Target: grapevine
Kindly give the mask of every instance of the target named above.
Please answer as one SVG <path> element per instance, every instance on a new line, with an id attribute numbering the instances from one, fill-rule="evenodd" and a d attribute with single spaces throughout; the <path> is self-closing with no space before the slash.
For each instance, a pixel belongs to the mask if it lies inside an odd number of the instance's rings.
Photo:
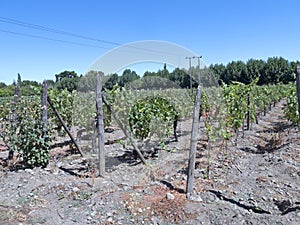
<path id="1" fill-rule="evenodd" d="M 287 89 L 286 105 L 284 109 L 285 117 L 295 125 L 298 123 L 298 117 L 299 119 L 298 110 L 298 102 L 296 90 L 296 85 L 292 84 L 291 83 Z"/>

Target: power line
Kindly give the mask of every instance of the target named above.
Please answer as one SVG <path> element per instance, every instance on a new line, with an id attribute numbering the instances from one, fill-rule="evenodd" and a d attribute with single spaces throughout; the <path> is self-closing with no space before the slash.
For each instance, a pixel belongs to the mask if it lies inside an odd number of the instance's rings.
<path id="1" fill-rule="evenodd" d="M 85 44 L 76 42 L 63 40 L 59 39 L 55 39 L 41 36 L 34 35 L 22 33 L 21 32 L 17 32 L 5 30 L 0 29 L 0 32 L 12 34 L 17 35 L 24 36 L 28 37 L 41 39 L 53 41 L 65 43 L 78 45 L 83 46 L 89 47 L 93 47 L 105 49 L 109 49 L 111 48 L 106 48 L 101 46 Z"/>
<path id="2" fill-rule="evenodd" d="M 25 22 L 8 18 L 2 17 L 0 15 L 0 22 L 2 22 L 16 25 L 32 29 L 46 31 L 52 33 L 61 34 L 67 36 L 71 36 L 77 38 L 93 41 L 99 42 L 112 45 L 119 46 L 123 46 L 121 43 L 114 42 L 96 38 L 82 35 L 69 32 L 61 30 L 51 28 L 44 26 L 39 25 Z M 98 48 L 109 49 L 109 48 L 91 45 L 87 45 L 75 42 L 49 38 L 28 34 L 23 34 L 25 33 L 6 31 L 2 30 L 2 32 L 4 32 L 14 34 L 31 37 L 50 40 L 80 45 L 84 46 L 93 47 L 93 46 Z M 158 51 L 156 50 L 139 47 L 128 45 L 124 45 L 124 46 L 125 47 L 133 49 L 140 50 L 153 53 L 167 55 L 179 56 L 180 55 L 168 52 Z"/>
<path id="3" fill-rule="evenodd" d="M 114 42 L 103 40 L 95 38 L 77 34 L 60 30 L 47 27 L 39 25 L 29 23 L 16 20 L 3 17 L 0 17 L 0 21 L 6 23 L 8 23 L 16 25 L 34 29 L 39 30 L 47 31 L 48 32 L 60 34 L 64 35 L 71 36 L 78 38 L 95 41 L 113 45 L 122 45 L 122 44 Z"/>

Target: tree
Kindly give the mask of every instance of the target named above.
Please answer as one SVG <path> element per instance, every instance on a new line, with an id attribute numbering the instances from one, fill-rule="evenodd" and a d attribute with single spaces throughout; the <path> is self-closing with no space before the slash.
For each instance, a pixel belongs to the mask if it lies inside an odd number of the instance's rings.
<path id="1" fill-rule="evenodd" d="M 222 76 L 221 78 L 224 82 L 228 84 L 229 83 L 232 81 L 236 81 L 244 83 L 248 82 L 247 81 L 247 68 L 245 63 L 241 61 L 233 61 L 229 63 L 228 63 L 226 67 L 226 70 L 223 78 Z"/>
<path id="2" fill-rule="evenodd" d="M 164 65 L 163 70 L 160 70 L 157 72 L 157 76 L 164 78 L 168 78 L 169 76 L 169 71 L 167 69 L 166 63 L 164 63 Z"/>
<path id="3" fill-rule="evenodd" d="M 250 83 L 257 78 L 263 78 L 261 77 L 265 76 L 265 62 L 262 60 L 250 59 L 249 61 L 248 59 L 246 66 L 247 64 L 247 75 L 248 75 L 246 79 L 247 79 L 247 83 L 245 84 L 249 84 Z"/>
<path id="4" fill-rule="evenodd" d="M 140 78 L 135 71 L 131 71 L 130 69 L 125 69 L 123 72 L 123 73 L 119 80 L 119 85 L 123 87 L 128 83 L 138 79 Z"/>
<path id="5" fill-rule="evenodd" d="M 201 86 L 206 87 L 213 87 L 218 86 L 219 82 L 219 80 L 215 73 L 210 69 L 206 67 L 200 70 L 200 82 Z"/>
<path id="6" fill-rule="evenodd" d="M 4 97 L 13 96 L 14 94 L 15 87 L 12 85 L 7 86 L 5 83 L 1 82 L 0 85 L 0 97 Z"/>
<path id="7" fill-rule="evenodd" d="M 7 87 L 7 86 L 4 82 L 0 82 L 0 89 Z"/>
<path id="8" fill-rule="evenodd" d="M 190 80 L 189 75 L 185 70 L 179 68 L 175 68 L 173 72 L 170 73 L 169 78 L 170 80 L 174 82 L 182 88 L 189 88 L 190 84 Z"/>
<path id="9" fill-rule="evenodd" d="M 55 88 L 59 90 L 67 89 L 68 91 L 72 92 L 72 91 L 77 89 L 77 86 L 80 78 L 78 77 L 76 72 L 72 71 L 65 71 L 58 74 L 55 74 L 56 81 L 54 87 Z"/>
<path id="10" fill-rule="evenodd" d="M 22 80 L 21 81 L 21 76 L 18 72 L 17 76 L 18 76 L 17 80 L 17 84 L 21 84 Z"/>
<path id="11" fill-rule="evenodd" d="M 81 77 L 79 83 L 78 81 L 77 90 L 84 92 L 92 91 L 96 91 L 96 83 L 97 71 L 90 71 L 85 74 L 85 75 Z"/>
<path id="12" fill-rule="evenodd" d="M 273 58 L 268 58 L 265 69 L 265 77 L 263 77 L 263 82 L 265 84 L 270 84 L 268 83 L 275 84 L 276 84 L 284 80 L 284 77 L 287 73 L 288 75 L 289 67 L 288 61 L 281 57 L 271 57 Z M 261 83 L 263 83 L 262 82 L 258 82 Z"/>
<path id="13" fill-rule="evenodd" d="M 156 76 L 157 76 L 157 73 L 155 72 L 146 71 L 143 76 L 143 77 Z"/>
<path id="14" fill-rule="evenodd" d="M 30 96 L 34 95 L 39 94 L 39 93 L 41 90 L 41 84 L 36 81 L 24 80 L 20 83 L 17 84 L 20 85 L 21 89 L 21 95 L 26 96 Z"/>
<path id="15" fill-rule="evenodd" d="M 114 74 L 109 75 L 106 82 L 105 81 L 104 88 L 111 89 L 109 90 L 113 89 L 114 85 L 119 83 L 119 78 L 118 74 L 114 73 Z"/>
<path id="16" fill-rule="evenodd" d="M 284 84 L 291 82 L 295 82 L 296 78 L 297 69 L 297 65 L 300 64 L 300 61 L 293 61 L 289 63 L 288 71 L 285 75 L 281 77 L 281 82 L 286 83 Z"/>
<path id="17" fill-rule="evenodd" d="M 211 64 L 209 67 L 209 68 L 213 73 L 216 78 L 219 82 L 220 85 L 221 83 L 221 81 L 226 82 L 222 79 L 225 77 L 226 67 L 224 64 Z"/>
<path id="18" fill-rule="evenodd" d="M 66 89 L 70 92 L 74 91 L 72 90 L 77 90 L 77 87 L 79 82 L 79 78 L 77 77 L 75 78 L 64 78 L 59 81 L 60 82 L 55 83 L 54 89 L 55 88 L 59 90 L 63 90 Z"/>
<path id="19" fill-rule="evenodd" d="M 74 78 L 78 77 L 76 72 L 74 71 L 66 71 L 68 70 L 64 71 L 58 74 L 55 74 L 56 81 L 54 82 L 58 82 L 60 81 L 64 78 Z"/>

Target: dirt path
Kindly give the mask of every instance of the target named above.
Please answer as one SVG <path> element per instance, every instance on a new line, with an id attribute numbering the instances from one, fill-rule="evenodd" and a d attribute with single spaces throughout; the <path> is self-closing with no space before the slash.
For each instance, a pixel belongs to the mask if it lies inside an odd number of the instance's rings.
<path id="1" fill-rule="evenodd" d="M 299 170 L 300 160 L 299 154 L 300 146 L 300 137 L 299 132 L 295 129 L 290 127 L 286 120 L 281 117 L 283 115 L 281 109 L 284 105 L 280 104 L 275 108 L 266 116 L 261 118 L 258 125 L 253 125 L 252 130 L 245 133 L 245 138 L 238 140 L 237 146 L 231 146 L 228 151 L 228 154 L 219 155 L 215 164 L 220 163 L 220 168 L 216 168 L 212 169 L 212 175 L 217 179 L 213 189 L 221 192 L 214 194 L 221 200 L 218 207 L 214 207 L 215 210 L 220 210 L 222 205 L 222 212 L 228 215 L 223 224 L 299 224 L 300 194 Z M 220 216 L 214 215 L 210 215 L 218 220 Z"/>
<path id="2" fill-rule="evenodd" d="M 0 176 L 0 224 L 183 224 L 300 224 L 300 173 L 299 166 L 300 134 L 295 128 L 291 128 L 286 120 L 282 118 L 282 103 L 276 106 L 271 112 L 259 119 L 259 125 L 253 124 L 251 130 L 245 132 L 245 137 L 237 140 L 237 147 L 230 142 L 227 150 L 221 148 L 219 144 L 213 144 L 209 151 L 206 142 L 199 140 L 197 164 L 195 176 L 195 193 L 199 201 L 188 201 L 185 197 L 186 176 L 189 141 L 190 121 L 182 121 L 179 125 L 179 143 L 171 142 L 158 152 L 158 157 L 148 160 L 149 166 L 137 164 L 130 152 L 131 148 L 124 143 L 119 142 L 106 146 L 107 175 L 103 178 L 93 178 L 93 171 L 86 160 L 81 159 L 79 155 L 69 155 L 64 148 L 56 148 L 52 153 L 52 160 L 48 167 L 44 169 L 40 168 L 10 171 L 5 166 L 6 151 L 0 153 L 1 165 Z M 110 134 L 106 134 L 106 139 L 111 140 L 122 137 L 122 133 L 118 130 Z M 200 127 L 201 135 L 198 139 L 203 139 L 203 127 Z M 209 174 L 207 169 L 209 164 Z"/>

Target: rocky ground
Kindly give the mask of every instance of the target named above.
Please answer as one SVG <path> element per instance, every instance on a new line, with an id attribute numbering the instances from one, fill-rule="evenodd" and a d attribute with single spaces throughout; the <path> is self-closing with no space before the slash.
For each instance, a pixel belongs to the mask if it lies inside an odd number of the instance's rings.
<path id="1" fill-rule="evenodd" d="M 106 177 L 95 177 L 95 171 L 90 161 L 70 152 L 67 147 L 55 147 L 51 152 L 51 162 L 46 168 L 20 169 L 13 163 L 8 164 L 7 159 L 8 154 L 3 145 L 0 154 L 0 224 L 145 224 L 239 224 L 300 224 L 300 154 L 300 132 L 291 126 L 282 116 L 282 102 L 265 116 L 261 116 L 258 124 L 253 124 L 250 131 L 245 131 L 244 138 L 240 134 L 236 145 L 233 140 L 228 142 L 227 149 L 224 143 L 214 143 L 210 146 L 205 140 L 203 126 L 200 129 L 195 176 L 194 201 L 186 199 L 185 191 L 187 176 L 187 166 L 191 121 L 181 121 L 179 125 L 179 142 L 170 141 L 164 146 L 160 146 L 156 157 L 149 158 L 147 167 L 142 164 L 132 156 L 130 147 L 122 139 L 116 142 L 112 140 L 120 139 L 124 136 L 120 130 L 116 129 L 111 133 L 106 133 L 106 140 L 110 142 L 106 144 Z M 150 144 L 142 148 L 152 148 Z"/>

